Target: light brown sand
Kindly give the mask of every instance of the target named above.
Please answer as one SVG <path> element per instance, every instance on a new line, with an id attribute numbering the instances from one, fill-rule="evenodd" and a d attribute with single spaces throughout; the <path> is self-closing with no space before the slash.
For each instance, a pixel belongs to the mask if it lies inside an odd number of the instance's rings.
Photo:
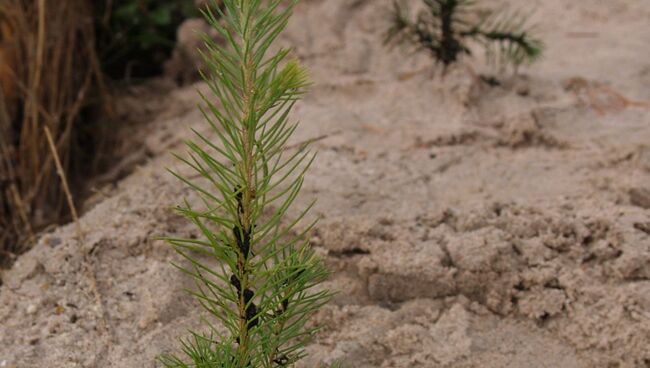
<path id="1" fill-rule="evenodd" d="M 626 105 L 625 100 L 650 101 L 650 2 L 637 0 L 510 1 L 517 6 L 536 5 L 539 32 L 548 45 L 543 61 L 515 77 L 500 77 L 501 86 L 491 87 L 476 81 L 463 67 L 455 68 L 444 78 L 432 78 L 427 55 L 387 49 L 380 44 L 388 0 L 303 0 L 284 39 L 311 70 L 315 87 L 295 111 L 302 123 L 294 142 L 331 133 L 314 146 L 320 151 L 298 205 L 319 197 L 314 215 L 323 217 L 312 240 L 335 273 L 328 285 L 341 292 L 315 319 L 326 327 L 310 347 L 302 368 L 341 358 L 353 367 L 616 367 L 650 368 L 650 112 L 642 106 Z M 49 233 L 6 274 L 0 292 L 0 367 L 155 367 L 154 356 L 179 348 L 176 339 L 189 328 L 200 329 L 201 308 L 182 291 L 193 284 L 168 263 L 178 259 L 166 245 L 151 238 L 157 235 L 190 235 L 194 229 L 167 209 L 190 192 L 162 169 L 179 166 L 166 152 L 183 150 L 179 142 L 190 135 L 187 126 L 203 127 L 200 115 L 192 107 L 198 100 L 192 87 L 174 92 L 166 98 L 167 109 L 152 125 L 145 147 L 154 157 L 113 189 L 81 218 L 87 234 L 84 244 L 76 243 L 74 226 L 66 226 Z M 89 252 L 103 306 L 98 307 L 84 265 L 84 252 Z M 479 73 L 494 72 L 478 58 L 468 64 Z M 109 329 L 102 330 L 102 310 Z"/>

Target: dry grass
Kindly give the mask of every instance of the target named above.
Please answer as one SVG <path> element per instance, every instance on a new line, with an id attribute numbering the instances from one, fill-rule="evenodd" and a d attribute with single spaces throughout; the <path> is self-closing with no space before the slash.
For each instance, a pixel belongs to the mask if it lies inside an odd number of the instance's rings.
<path id="1" fill-rule="evenodd" d="M 6 262 L 30 247 L 34 240 L 34 233 L 53 223 L 69 216 L 69 207 L 56 172 L 53 156 L 49 150 L 44 129 L 48 129 L 51 133 L 62 168 L 72 178 L 78 177 L 84 158 L 79 156 L 80 116 L 91 103 L 96 105 L 98 95 L 107 96 L 96 52 L 91 2 L 86 0 L 1 0 L 0 5 L 0 188 L 2 201 L 0 205 L 0 262 Z M 73 178 L 71 186 L 78 185 Z"/>

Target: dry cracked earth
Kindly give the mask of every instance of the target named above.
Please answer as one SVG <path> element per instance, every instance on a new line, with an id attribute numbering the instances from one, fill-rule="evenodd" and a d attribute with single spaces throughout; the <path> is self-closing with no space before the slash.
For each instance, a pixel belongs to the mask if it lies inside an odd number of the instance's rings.
<path id="1" fill-rule="evenodd" d="M 650 108 L 650 59 L 650 2 L 634 0 L 568 2 L 560 0 L 508 2 L 537 9 L 533 19 L 548 47 L 541 62 L 514 75 L 485 65 L 480 55 L 440 77 L 426 54 L 381 45 L 390 0 L 302 0 L 282 40 L 310 68 L 314 86 L 294 114 L 302 122 L 293 143 L 317 137 L 318 157 L 309 173 L 296 210 L 318 197 L 312 216 L 321 218 L 311 241 L 333 272 L 327 286 L 339 293 L 313 320 L 324 327 L 307 349 L 310 355 L 298 366 L 313 367 L 340 359 L 352 367 L 477 367 L 650 368 Z M 85 236 L 79 242 L 73 224 L 43 234 L 37 246 L 4 272 L 0 295 L 0 367 L 157 367 L 155 356 L 178 349 L 177 339 L 189 329 L 201 330 L 202 308 L 184 292 L 193 282 L 169 264 L 182 261 L 157 235 L 193 236 L 197 231 L 169 209 L 184 197 L 192 198 L 191 192 L 164 170 L 168 167 L 185 170 L 168 152 L 183 152 L 182 140 L 191 137 L 190 126 L 208 133 L 195 105 L 200 101 L 194 90 L 207 88 L 201 82 L 150 101 L 155 116 L 142 124 L 140 145 L 146 154 L 132 174 L 103 188 L 85 204 L 81 223 Z M 497 8 L 507 1 L 486 1 L 482 6 Z"/>

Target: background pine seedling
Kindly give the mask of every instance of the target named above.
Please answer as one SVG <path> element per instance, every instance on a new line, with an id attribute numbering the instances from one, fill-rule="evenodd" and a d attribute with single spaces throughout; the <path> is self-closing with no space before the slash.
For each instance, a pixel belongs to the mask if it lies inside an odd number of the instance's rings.
<path id="1" fill-rule="evenodd" d="M 430 51 L 436 62 L 442 63 L 445 68 L 458 61 L 462 55 L 471 55 L 470 43 L 475 41 L 485 49 L 489 61 L 502 65 L 510 65 L 517 69 L 522 63 L 532 63 L 540 57 L 543 49 L 543 43 L 531 35 L 531 29 L 526 26 L 527 17 L 511 12 L 497 12 L 481 17 L 475 6 L 477 2 L 473 0 L 422 0 L 426 8 L 420 12 L 415 20 L 411 20 L 410 11 L 407 3 L 395 1 L 391 15 L 392 24 L 386 35 L 385 43 L 408 43 Z"/>
<path id="2" fill-rule="evenodd" d="M 197 142 L 188 142 L 189 158 L 179 158 L 199 174 L 202 182 L 174 174 L 198 194 L 206 207 L 201 210 L 193 209 L 187 202 L 177 210 L 196 225 L 202 234 L 202 239 L 166 239 L 192 265 L 182 270 L 196 279 L 197 290 L 191 292 L 203 306 L 229 333 L 223 334 L 209 320 L 205 321 L 206 333 L 192 332 L 190 338 L 181 342 L 185 358 L 165 356 L 160 359 L 167 367 L 289 367 L 304 356 L 303 347 L 316 329 L 306 326 L 307 318 L 330 298 L 329 290 L 312 290 L 327 277 L 326 269 L 310 248 L 306 235 L 313 225 L 297 231 L 297 225 L 311 205 L 294 219 L 286 220 L 286 213 L 301 189 L 304 174 L 315 156 L 303 147 L 295 152 L 285 149 L 287 141 L 298 126 L 289 119 L 289 113 L 307 86 L 306 72 L 294 61 L 285 62 L 289 52 L 285 49 L 270 53 L 269 48 L 285 27 L 297 0 L 224 0 L 221 8 L 214 3 L 204 11 L 205 18 L 227 41 L 227 46 L 220 46 L 206 36 L 204 57 L 211 72 L 204 76 L 213 96 L 202 96 L 205 106 L 201 111 L 217 138 L 215 142 L 197 132 Z M 219 266 L 212 268 L 198 258 L 197 253 L 216 260 Z"/>

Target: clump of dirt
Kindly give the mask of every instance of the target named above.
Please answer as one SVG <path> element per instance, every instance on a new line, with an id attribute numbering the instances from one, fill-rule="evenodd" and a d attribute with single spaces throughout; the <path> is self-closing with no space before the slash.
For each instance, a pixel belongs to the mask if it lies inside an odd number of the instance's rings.
<path id="1" fill-rule="evenodd" d="M 319 200 L 312 215 L 321 219 L 311 240 L 334 274 L 326 285 L 340 292 L 333 301 L 315 316 L 312 322 L 323 326 L 300 367 L 311 367 L 340 358 L 355 367 L 647 367 L 650 362 L 650 211 L 644 203 L 650 176 L 645 156 L 650 135 L 648 113 L 635 107 L 603 113 L 588 107 L 563 87 L 563 81 L 576 75 L 606 83 L 636 100 L 650 99 L 650 90 L 637 75 L 648 68 L 641 53 L 650 40 L 644 30 L 650 17 L 650 6 L 637 1 L 567 3 L 555 0 L 539 5 L 540 31 L 548 46 L 546 57 L 526 76 L 498 77 L 499 83 L 485 83 L 458 67 L 443 79 L 430 77 L 431 60 L 424 55 L 405 56 L 381 47 L 381 32 L 387 24 L 384 11 L 391 1 L 307 0 L 301 2 L 283 40 L 312 69 L 313 89 L 294 114 L 302 123 L 292 144 L 316 137 L 319 156 L 307 177 L 296 210 L 317 196 Z M 180 142 L 191 136 L 189 126 L 211 135 L 193 105 L 200 102 L 194 90 L 207 88 L 201 84 L 172 92 L 164 101 L 181 106 L 172 114 L 161 114 L 146 130 L 147 159 L 88 206 L 80 222 L 86 237 L 78 242 L 72 224 L 43 235 L 37 247 L 21 257 L 6 275 L 0 293 L 0 367 L 152 367 L 155 356 L 177 349 L 177 338 L 190 329 L 203 331 L 201 307 L 184 292 L 193 282 L 169 264 L 182 261 L 156 235 L 196 236 L 196 230 L 168 209 L 183 197 L 196 201 L 191 192 L 163 169 L 186 170 L 166 153 L 184 151 Z M 576 29 L 609 29 L 587 38 L 572 36 Z M 583 59 L 581 51 L 598 50 L 598 58 Z M 484 75 L 493 71 L 477 63 L 473 68 Z"/>

